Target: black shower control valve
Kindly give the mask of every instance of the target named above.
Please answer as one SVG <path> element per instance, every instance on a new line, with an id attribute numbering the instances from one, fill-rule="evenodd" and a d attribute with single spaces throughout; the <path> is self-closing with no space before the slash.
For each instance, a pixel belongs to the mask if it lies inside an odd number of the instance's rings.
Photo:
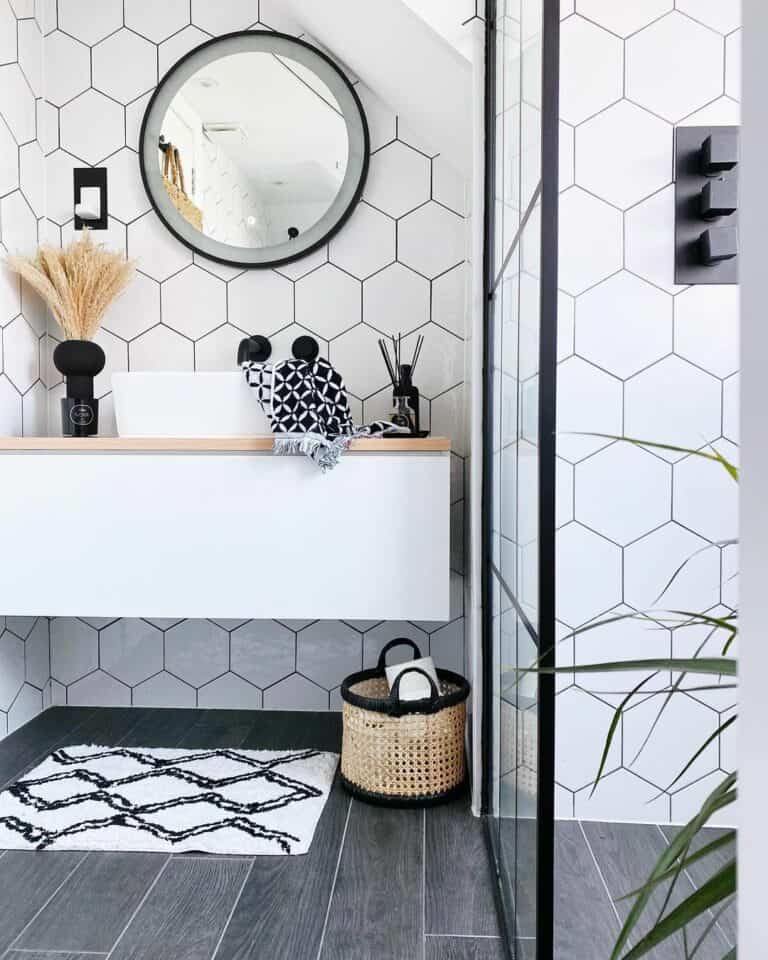
<path id="1" fill-rule="evenodd" d="M 701 172 L 707 176 L 717 176 L 736 167 L 739 161 L 739 151 L 738 128 L 734 128 L 724 131 L 714 132 L 707 136 L 702 144 L 700 156 Z"/>
<path id="2" fill-rule="evenodd" d="M 738 253 L 738 230 L 734 227 L 724 227 L 720 228 L 710 228 L 703 233 L 700 238 L 700 250 L 702 263 L 708 266 L 714 266 L 724 261 L 730 260 L 736 257 Z"/>
<path id="3" fill-rule="evenodd" d="M 703 219 L 709 221 L 733 214 L 736 210 L 738 205 L 737 194 L 737 183 L 735 178 L 720 178 L 707 181 L 702 190 L 700 200 L 700 211 Z"/>
<path id="4" fill-rule="evenodd" d="M 316 339 L 307 335 L 296 338 L 292 345 L 292 351 L 294 358 L 302 360 L 308 363 L 312 362 L 319 356 L 319 345 Z"/>
<path id="5" fill-rule="evenodd" d="M 682 285 L 701 284 L 737 284 L 739 277 L 739 226 L 740 132 L 738 126 L 680 126 L 676 128 L 674 140 L 675 170 L 674 194 L 675 198 L 675 283 Z"/>

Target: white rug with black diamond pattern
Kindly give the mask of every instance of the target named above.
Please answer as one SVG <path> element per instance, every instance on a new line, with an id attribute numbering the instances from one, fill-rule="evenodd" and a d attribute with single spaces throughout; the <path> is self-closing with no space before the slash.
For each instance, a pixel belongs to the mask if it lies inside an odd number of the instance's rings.
<path id="1" fill-rule="evenodd" d="M 0 849 L 191 852 L 253 856 L 302 854 L 308 851 L 334 778 L 339 755 L 311 750 L 281 751 L 252 751 L 229 749 L 194 750 L 104 747 L 91 745 L 61 748 L 0 795 Z"/>

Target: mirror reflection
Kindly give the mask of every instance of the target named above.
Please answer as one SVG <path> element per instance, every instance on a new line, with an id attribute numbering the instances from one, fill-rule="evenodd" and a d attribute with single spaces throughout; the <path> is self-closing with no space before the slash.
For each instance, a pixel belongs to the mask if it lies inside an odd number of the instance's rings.
<path id="1" fill-rule="evenodd" d="M 187 222 L 207 238 L 240 248 L 266 248 L 288 243 L 300 246 L 301 237 L 327 214 L 342 187 L 349 159 L 349 139 L 346 122 L 337 98 L 314 71 L 291 57 L 264 50 L 222 56 L 191 74 L 171 100 L 160 123 L 157 163 L 170 200 Z"/>

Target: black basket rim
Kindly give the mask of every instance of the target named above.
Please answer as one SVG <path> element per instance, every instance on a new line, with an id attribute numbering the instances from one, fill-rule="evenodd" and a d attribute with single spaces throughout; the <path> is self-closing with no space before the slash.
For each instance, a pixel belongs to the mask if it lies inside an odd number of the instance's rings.
<path id="1" fill-rule="evenodd" d="M 432 714 L 448 707 L 454 706 L 466 700 L 470 693 L 470 684 L 462 675 L 439 667 L 436 671 L 439 681 L 449 683 L 457 687 L 455 691 L 434 698 L 430 697 L 418 700 L 401 700 L 397 702 L 397 716 L 412 714 Z M 384 678 L 387 674 L 377 668 L 370 668 L 350 675 L 344 679 L 340 689 L 342 700 L 359 708 L 392 716 L 393 703 L 389 697 L 383 698 L 368 697 L 354 692 L 350 687 L 365 681 Z"/>
<path id="2" fill-rule="evenodd" d="M 398 808 L 420 808 L 445 804 L 467 793 L 467 784 L 466 775 L 454 786 L 440 793 L 417 795 L 388 794 L 371 791 L 364 788 L 348 779 L 344 774 L 340 773 L 339 778 L 344 789 L 353 796 L 365 802 L 378 806 Z"/>

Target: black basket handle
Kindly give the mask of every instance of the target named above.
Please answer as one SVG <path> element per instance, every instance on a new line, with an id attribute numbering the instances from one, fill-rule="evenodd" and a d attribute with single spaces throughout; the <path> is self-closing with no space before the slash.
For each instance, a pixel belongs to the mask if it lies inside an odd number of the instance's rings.
<path id="1" fill-rule="evenodd" d="M 440 697 L 440 692 L 433 678 L 424 670 L 418 667 L 409 666 L 402 670 L 395 679 L 390 690 L 388 711 L 390 716 L 400 716 L 404 713 L 411 712 L 425 712 L 412 710 L 415 704 L 423 705 L 427 701 L 429 708 L 429 712 L 433 712 Z M 410 673 L 419 674 L 427 679 L 430 686 L 430 697 L 418 700 L 400 701 L 400 684 L 403 677 Z"/>
<path id="2" fill-rule="evenodd" d="M 422 658 L 422 654 L 417 644 L 411 639 L 403 637 L 394 639 L 388 642 L 381 651 L 377 665 L 377 670 L 383 673 L 386 667 L 386 656 L 389 651 L 397 646 L 406 645 L 411 647 L 414 652 L 414 660 Z"/>

